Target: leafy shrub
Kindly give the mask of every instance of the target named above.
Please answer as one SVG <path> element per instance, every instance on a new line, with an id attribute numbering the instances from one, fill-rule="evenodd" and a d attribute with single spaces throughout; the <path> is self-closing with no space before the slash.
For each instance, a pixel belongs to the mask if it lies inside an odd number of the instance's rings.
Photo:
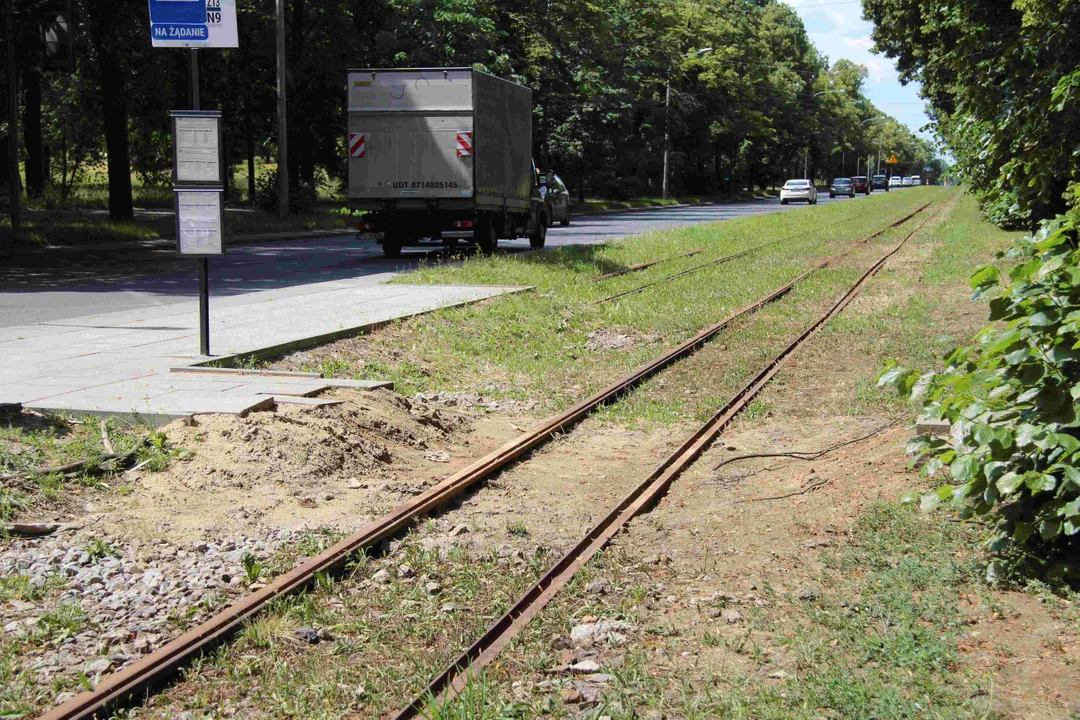
<path id="1" fill-rule="evenodd" d="M 619 177 L 611 178 L 603 187 L 602 193 L 605 198 L 620 200 L 630 200 L 641 196 L 643 188 L 643 184 L 639 178 L 635 176 Z"/>
<path id="2" fill-rule="evenodd" d="M 291 213 L 307 213 L 314 210 L 318 201 L 318 187 L 302 181 L 298 188 L 294 183 L 289 186 L 289 209 Z M 267 212 L 275 212 L 278 204 L 277 193 L 277 173 L 267 173 L 256 178 L 256 205 Z"/>
<path id="3" fill-rule="evenodd" d="M 923 407 L 928 418 L 949 420 L 952 430 L 947 438 L 920 436 L 913 439 L 908 449 L 926 461 L 924 472 L 931 476 L 949 474 L 952 480 L 921 500 L 926 511 L 946 502 L 962 509 L 964 516 L 990 516 L 998 528 L 988 547 L 997 554 L 988 571 L 990 577 L 1004 573 L 1042 576 L 1050 581 L 1076 583 L 1080 578 L 1080 316 L 1080 210 L 1045 223 L 1035 235 L 1018 240 L 1004 256 L 1017 262 L 1008 273 L 1008 286 L 1001 290 L 999 271 L 993 265 L 981 268 L 972 275 L 973 299 L 990 298 L 990 320 L 999 322 L 980 331 L 973 346 L 956 349 L 947 356 L 945 371 L 920 373 L 889 362 L 879 379 L 879 385 L 892 385 Z"/>

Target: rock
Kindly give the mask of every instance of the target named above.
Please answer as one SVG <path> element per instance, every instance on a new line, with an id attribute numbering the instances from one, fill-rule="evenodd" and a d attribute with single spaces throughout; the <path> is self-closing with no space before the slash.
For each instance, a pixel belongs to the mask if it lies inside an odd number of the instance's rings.
<path id="1" fill-rule="evenodd" d="M 23 627 L 20 621 L 16 620 L 11 622 L 4 626 L 4 631 L 7 633 L 15 633 L 20 631 Z"/>
<path id="2" fill-rule="evenodd" d="M 425 589 L 428 594 L 434 595 L 440 593 L 442 589 L 441 585 L 437 582 L 432 581 L 425 584 Z"/>
<path id="3" fill-rule="evenodd" d="M 134 651 L 138 653 L 147 653 L 153 650 L 154 647 L 157 643 L 157 636 L 152 634 L 139 634 L 136 638 L 133 644 Z"/>
<path id="4" fill-rule="evenodd" d="M 721 617 L 729 624 L 736 624 L 744 621 L 744 616 L 736 610 L 732 610 L 722 610 Z"/>
<path id="5" fill-rule="evenodd" d="M 601 643 L 613 646 L 624 644 L 626 640 L 626 633 L 632 632 L 637 629 L 625 621 L 611 620 L 600 620 L 597 622 L 578 625 L 571 630 L 570 638 L 573 645 L 585 647 Z"/>
<path id="6" fill-rule="evenodd" d="M 577 674 L 586 674 L 597 673 L 601 667 L 595 660 L 587 659 L 569 666 L 570 671 Z"/>
<path id="7" fill-rule="evenodd" d="M 821 595 L 820 591 L 812 587 L 806 587 L 799 590 L 796 595 L 799 600 L 810 601 L 815 601 L 820 599 Z"/>
<path id="8" fill-rule="evenodd" d="M 605 594 L 607 591 L 607 586 L 605 582 L 601 580 L 595 580 L 587 585 L 586 591 L 593 594 Z"/>
<path id="9" fill-rule="evenodd" d="M 101 657 L 87 663 L 83 665 L 83 671 L 88 677 L 92 677 L 98 675 L 108 672 L 112 665 L 112 659 Z"/>
<path id="10" fill-rule="evenodd" d="M 595 673 L 584 676 L 582 679 L 587 682 L 597 684 L 607 684 L 613 681 L 614 677 L 612 675 L 603 673 Z"/>
<path id="11" fill-rule="evenodd" d="M 352 478 L 346 482 L 346 488 L 351 490 L 364 489 L 368 487 L 367 483 L 363 482 L 356 478 Z"/>
<path id="12" fill-rule="evenodd" d="M 381 584 L 389 584 L 391 580 L 389 572 L 385 568 L 379 570 L 372 576 L 371 580 L 376 583 Z"/>
<path id="13" fill-rule="evenodd" d="M 653 554 L 654 555 L 649 555 L 643 558 L 641 562 L 645 565 L 656 565 L 660 563 L 660 556 Z"/>
<path id="14" fill-rule="evenodd" d="M 454 613 L 457 609 L 455 603 L 445 603 L 440 609 L 441 613 L 449 614 Z"/>
<path id="15" fill-rule="evenodd" d="M 568 650 L 572 648 L 573 644 L 571 638 L 565 635 L 554 635 L 551 642 L 552 648 L 556 650 Z"/>
<path id="16" fill-rule="evenodd" d="M 786 679 L 791 677 L 791 675 L 782 669 L 778 669 L 774 671 L 769 673 L 768 677 L 772 679 Z"/>
<path id="17" fill-rule="evenodd" d="M 318 644 L 321 639 L 318 632 L 314 629 L 309 627 L 305 627 L 295 630 L 294 635 L 303 641 L 312 644 Z"/>
<path id="18" fill-rule="evenodd" d="M 466 524 L 459 524 L 452 529 L 450 533 L 451 537 L 457 537 L 467 533 L 471 530 Z"/>
<path id="19" fill-rule="evenodd" d="M 582 694 L 576 687 L 565 687 L 560 692 L 560 697 L 565 704 L 579 704 L 582 700 Z"/>
<path id="20" fill-rule="evenodd" d="M 403 564 L 398 566 L 398 578 L 409 578 L 414 576 L 415 572 L 410 566 Z"/>
<path id="21" fill-rule="evenodd" d="M 571 649 L 565 648 L 558 651 L 561 664 L 569 666 L 577 661 L 577 653 Z"/>
<path id="22" fill-rule="evenodd" d="M 443 449 L 426 453 L 424 457 L 430 461 L 441 463 L 449 463 L 451 458 L 449 453 Z"/>
<path id="23" fill-rule="evenodd" d="M 193 544 L 193 550 L 198 553 L 203 554 L 209 551 L 209 546 L 206 542 L 200 541 Z"/>

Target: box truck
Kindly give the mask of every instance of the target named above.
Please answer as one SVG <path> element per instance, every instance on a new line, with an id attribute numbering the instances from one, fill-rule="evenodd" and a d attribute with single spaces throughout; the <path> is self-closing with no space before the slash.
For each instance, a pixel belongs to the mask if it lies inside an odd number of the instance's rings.
<path id="1" fill-rule="evenodd" d="M 548 223 L 539 190 L 537 172 L 532 160 L 532 90 L 470 68 L 350 70 L 348 76 L 348 198 L 351 208 L 362 211 L 357 226 L 359 239 L 380 243 L 386 256 L 397 257 L 403 247 L 436 240 L 451 248 L 459 242 L 475 243 L 483 252 L 493 252 L 499 239 L 527 237 L 533 249 L 543 247 Z"/>

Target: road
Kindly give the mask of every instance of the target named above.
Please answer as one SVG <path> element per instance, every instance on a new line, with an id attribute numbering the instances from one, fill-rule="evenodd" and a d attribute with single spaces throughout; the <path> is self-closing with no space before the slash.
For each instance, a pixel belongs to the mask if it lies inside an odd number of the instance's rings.
<path id="1" fill-rule="evenodd" d="M 159 250 L 131 259 L 87 255 L 84 260 L 62 267 L 9 268 L 0 275 L 0 328 L 189 301 L 199 293 L 195 262 L 177 259 L 171 250 Z M 441 256 L 438 249 L 407 248 L 399 260 L 383 259 L 380 248 L 373 243 L 358 243 L 350 235 L 311 240 L 281 241 L 231 247 L 226 258 L 211 260 L 211 298 L 284 288 L 300 294 L 308 283 L 379 275 L 413 268 L 420 260 Z M 779 211 L 800 211 L 801 205 L 780 206 L 778 199 L 737 203 L 612 213 L 575 218 L 571 226 L 550 228 L 546 247 L 597 243 L 657 229 L 717 221 Z M 527 240 L 500 241 L 500 248 L 511 251 L 528 249 Z M 820 196 L 820 203 L 851 201 Z"/>

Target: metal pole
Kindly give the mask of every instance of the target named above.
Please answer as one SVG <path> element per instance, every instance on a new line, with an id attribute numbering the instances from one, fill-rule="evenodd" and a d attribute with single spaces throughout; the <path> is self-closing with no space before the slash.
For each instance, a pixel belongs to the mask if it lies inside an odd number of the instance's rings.
<path id="1" fill-rule="evenodd" d="M 276 34 L 277 56 L 277 82 L 278 150 L 277 184 L 278 196 L 278 218 L 283 219 L 288 215 L 289 201 L 289 190 L 287 152 L 287 93 L 285 43 L 285 0 L 277 0 Z"/>
<path id="2" fill-rule="evenodd" d="M 669 194 L 669 187 L 668 183 L 669 171 L 669 155 L 670 151 L 669 144 L 669 118 L 670 96 L 670 79 L 666 85 L 664 118 L 664 143 L 663 166 L 662 196 L 663 200 L 667 201 Z"/>
<path id="3" fill-rule="evenodd" d="M 203 356 L 210 356 L 209 328 L 209 301 L 208 280 L 209 260 L 206 256 L 199 259 L 200 267 L 200 298 L 199 302 L 200 314 L 200 354 Z"/>
<path id="4" fill-rule="evenodd" d="M 190 72 L 192 109 L 196 110 L 200 110 L 200 93 L 198 48 L 192 48 L 190 51 Z"/>
<path id="5" fill-rule="evenodd" d="M 21 228 L 19 155 L 18 118 L 18 73 L 16 63 L 14 13 L 12 0 L 5 0 L 6 36 L 9 96 L 9 112 L 8 135 L 10 159 L 10 211 L 12 231 L 13 236 L 19 233 Z"/>

